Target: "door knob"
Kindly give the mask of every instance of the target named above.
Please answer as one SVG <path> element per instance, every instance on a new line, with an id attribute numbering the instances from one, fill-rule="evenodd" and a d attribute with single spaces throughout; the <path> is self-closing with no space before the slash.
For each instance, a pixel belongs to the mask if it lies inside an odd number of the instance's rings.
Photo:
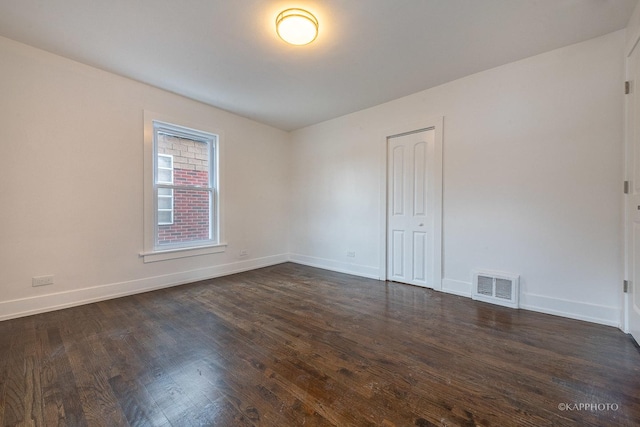
<path id="1" fill-rule="evenodd" d="M 419 224 L 420 228 L 421 227 L 425 225 L 422 223 Z M 640 207 L 639 206 L 639 208 L 640 208 Z"/>

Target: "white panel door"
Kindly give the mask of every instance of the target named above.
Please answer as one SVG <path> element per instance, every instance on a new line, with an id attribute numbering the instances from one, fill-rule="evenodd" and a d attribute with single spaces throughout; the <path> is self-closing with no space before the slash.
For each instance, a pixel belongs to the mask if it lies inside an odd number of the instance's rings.
<path id="1" fill-rule="evenodd" d="M 640 344 L 640 90 L 640 47 L 636 47 L 628 59 L 628 76 L 631 83 L 631 92 L 627 97 L 627 177 L 630 181 L 630 189 L 629 194 L 626 198 L 627 219 L 626 224 L 626 252 L 627 276 L 630 280 L 629 292 L 625 298 L 625 306 L 626 328 Z"/>
<path id="2" fill-rule="evenodd" d="M 388 207 L 387 220 L 387 279 L 420 286 L 434 287 L 430 277 L 434 267 L 434 236 L 435 218 L 434 211 L 435 205 L 432 201 L 434 180 L 432 179 L 433 171 L 435 130 L 427 130 L 388 138 L 388 192 L 387 203 Z"/>

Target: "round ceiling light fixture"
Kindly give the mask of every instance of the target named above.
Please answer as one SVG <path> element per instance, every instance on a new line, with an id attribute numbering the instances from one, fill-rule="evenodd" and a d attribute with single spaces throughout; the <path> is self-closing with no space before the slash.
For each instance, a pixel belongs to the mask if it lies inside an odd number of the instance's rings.
<path id="1" fill-rule="evenodd" d="M 278 15 L 276 19 L 276 31 L 280 38 L 286 42 L 293 45 L 305 45 L 310 43 L 316 39 L 318 32 L 318 21 L 316 17 L 306 10 L 295 8 L 291 8 L 285 10 Z"/>

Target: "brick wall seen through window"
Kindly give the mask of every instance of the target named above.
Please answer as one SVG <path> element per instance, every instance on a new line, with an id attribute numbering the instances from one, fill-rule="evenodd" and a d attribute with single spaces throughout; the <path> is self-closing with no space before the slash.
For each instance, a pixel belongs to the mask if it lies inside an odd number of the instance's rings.
<path id="1" fill-rule="evenodd" d="M 173 224 L 158 224 L 158 245 L 205 240 L 210 239 L 210 226 L 209 222 L 211 205 L 209 192 L 190 189 L 173 189 Z M 200 186 L 205 188 L 209 187 L 209 144 L 202 142 L 163 133 L 157 133 L 157 155 L 171 155 L 173 159 L 173 184 L 177 186 Z"/>

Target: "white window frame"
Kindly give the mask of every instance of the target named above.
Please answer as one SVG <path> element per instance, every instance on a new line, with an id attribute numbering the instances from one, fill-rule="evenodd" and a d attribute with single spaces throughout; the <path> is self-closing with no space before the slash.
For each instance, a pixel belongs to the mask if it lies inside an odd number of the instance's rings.
<path id="1" fill-rule="evenodd" d="M 173 205 L 174 199 L 173 195 L 175 190 L 170 189 L 170 195 L 164 195 L 158 194 L 157 196 L 158 210 L 158 225 L 173 225 L 174 221 L 174 209 Z M 174 171 L 173 162 L 173 155 L 163 154 L 157 154 L 157 157 L 162 157 L 166 158 L 170 160 L 170 167 L 166 168 L 159 165 L 157 165 L 158 170 L 170 170 L 170 181 L 163 181 L 158 178 L 157 181 L 160 184 L 173 184 L 173 169 Z M 167 209 L 160 208 L 160 204 L 159 202 L 160 198 L 169 199 L 171 207 Z M 161 222 L 159 214 L 161 212 L 170 212 L 170 220 L 167 222 Z"/>
<path id="2" fill-rule="evenodd" d="M 204 126 L 173 118 L 145 110 L 144 115 L 144 249 L 140 254 L 145 263 L 224 252 L 227 246 L 223 238 L 223 219 L 221 181 L 222 172 L 220 159 L 222 155 L 221 133 L 209 126 Z M 158 231 L 158 188 L 177 188 L 173 183 L 158 183 L 156 159 L 158 155 L 156 136 L 158 132 L 167 133 L 195 140 L 207 141 L 210 145 L 210 160 L 209 187 L 200 187 L 180 186 L 180 189 L 194 189 L 210 191 L 210 239 L 201 241 L 185 242 L 159 245 L 157 241 Z"/>

